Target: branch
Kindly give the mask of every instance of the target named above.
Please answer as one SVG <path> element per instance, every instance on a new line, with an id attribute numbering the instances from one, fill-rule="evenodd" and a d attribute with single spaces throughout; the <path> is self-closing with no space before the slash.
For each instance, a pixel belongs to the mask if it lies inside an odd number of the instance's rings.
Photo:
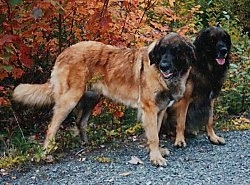
<path id="1" fill-rule="evenodd" d="M 11 20 L 12 20 L 11 17 L 11 8 L 9 4 L 9 1 L 8 0 L 4 0 L 4 1 L 7 6 L 7 18 L 9 22 L 11 29 L 11 34 L 14 34 L 13 25 L 12 27 Z"/>
<path id="2" fill-rule="evenodd" d="M 13 109 L 11 108 L 13 107 L 10 108 L 12 112 L 16 122 L 18 126 L 22 136 L 25 142 L 26 142 L 24 134 L 20 126 L 19 122 Z"/>

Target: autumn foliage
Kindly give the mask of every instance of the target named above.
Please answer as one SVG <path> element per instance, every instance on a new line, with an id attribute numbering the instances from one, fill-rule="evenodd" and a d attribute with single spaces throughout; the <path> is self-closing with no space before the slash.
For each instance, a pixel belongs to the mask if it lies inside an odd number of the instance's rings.
<path id="1" fill-rule="evenodd" d="M 161 1 L 153 0 L 63 0 L 59 1 L 53 0 L 45 0 L 41 1 L 33 0 L 0 0 L 0 7 L 0 44 L 0 105 L 9 104 L 9 95 L 13 87 L 13 81 L 19 79 L 29 71 L 37 71 L 42 73 L 51 69 L 56 56 L 66 47 L 83 40 L 94 40 L 118 46 L 138 47 L 146 45 L 170 31 L 176 31 L 184 35 L 188 32 L 195 31 L 192 22 L 193 15 L 199 12 L 199 6 L 195 6 L 186 11 L 185 15 L 181 15 L 177 5 L 174 0 Z M 174 23 L 176 25 L 171 27 Z"/>

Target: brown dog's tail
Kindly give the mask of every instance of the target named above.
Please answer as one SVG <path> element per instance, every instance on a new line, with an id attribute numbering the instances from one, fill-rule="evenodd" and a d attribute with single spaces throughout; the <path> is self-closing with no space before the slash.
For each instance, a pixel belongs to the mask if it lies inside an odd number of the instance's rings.
<path id="1" fill-rule="evenodd" d="M 17 86 L 14 90 L 13 95 L 13 100 L 17 102 L 19 102 L 25 105 L 34 106 L 40 106 L 49 105 L 55 102 L 54 101 L 52 90 L 49 81 L 48 83 L 42 84 L 21 84 Z"/>

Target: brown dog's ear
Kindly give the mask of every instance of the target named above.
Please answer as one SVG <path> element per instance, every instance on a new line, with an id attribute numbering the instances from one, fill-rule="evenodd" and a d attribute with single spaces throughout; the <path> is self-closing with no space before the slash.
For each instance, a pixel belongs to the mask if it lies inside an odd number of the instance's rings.
<path id="1" fill-rule="evenodd" d="M 148 50 L 149 61 L 149 65 L 151 65 L 156 64 L 158 59 L 157 59 L 158 57 L 157 56 L 159 55 L 158 50 L 158 45 L 159 41 L 157 41 L 159 40 L 155 41 L 149 45 Z"/>

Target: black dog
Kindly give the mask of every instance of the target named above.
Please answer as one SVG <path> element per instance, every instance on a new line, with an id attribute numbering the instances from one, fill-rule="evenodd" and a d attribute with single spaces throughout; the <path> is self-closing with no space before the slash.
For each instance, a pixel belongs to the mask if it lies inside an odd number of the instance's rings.
<path id="1" fill-rule="evenodd" d="M 225 140 L 221 137 L 217 136 L 214 131 L 213 115 L 214 101 L 218 96 L 226 77 L 226 75 L 229 65 L 229 56 L 231 45 L 231 40 L 229 34 L 221 28 L 217 27 L 209 27 L 199 32 L 197 37 L 194 42 L 196 49 L 196 55 L 197 59 L 194 63 L 187 82 L 186 91 L 183 98 L 166 111 L 168 116 L 163 125 L 169 130 L 173 130 L 173 125 L 176 132 L 175 146 L 186 146 L 184 134 L 185 130 L 191 130 L 195 128 L 200 128 L 200 126 L 205 124 L 208 137 L 213 144 L 224 144 Z M 162 132 L 166 132 L 164 129 Z"/>

